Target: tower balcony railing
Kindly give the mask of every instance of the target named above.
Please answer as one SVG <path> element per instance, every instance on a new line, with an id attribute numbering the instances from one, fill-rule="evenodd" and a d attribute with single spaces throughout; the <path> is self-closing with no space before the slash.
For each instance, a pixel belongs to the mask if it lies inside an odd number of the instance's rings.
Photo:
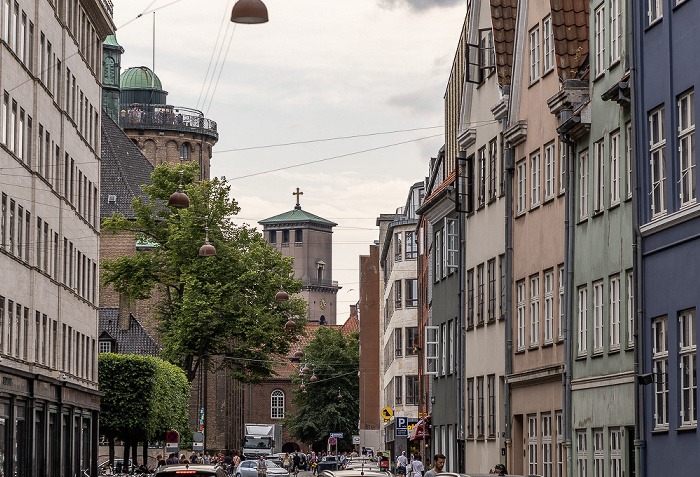
<path id="1" fill-rule="evenodd" d="M 309 285 L 314 285 L 329 286 L 338 287 L 338 281 L 327 279 L 321 279 L 313 277 L 302 277 L 302 285 L 306 286 Z"/>
<path id="2" fill-rule="evenodd" d="M 211 119 L 205 118 L 201 111 L 190 108 L 168 105 L 155 105 L 139 103 L 120 104 L 119 124 L 123 127 L 139 129 L 164 128 L 174 130 L 207 134 L 218 138 L 217 123 Z"/>

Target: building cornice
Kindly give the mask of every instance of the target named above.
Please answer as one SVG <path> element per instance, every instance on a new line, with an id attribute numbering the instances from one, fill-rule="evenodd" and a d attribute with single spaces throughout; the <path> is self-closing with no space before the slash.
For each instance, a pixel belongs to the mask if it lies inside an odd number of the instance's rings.
<path id="1" fill-rule="evenodd" d="M 541 367 L 510 374 L 506 378 L 508 383 L 513 387 L 526 386 L 536 383 L 552 381 L 561 379 L 561 376 L 564 372 L 564 364 L 554 364 L 547 366 Z"/>

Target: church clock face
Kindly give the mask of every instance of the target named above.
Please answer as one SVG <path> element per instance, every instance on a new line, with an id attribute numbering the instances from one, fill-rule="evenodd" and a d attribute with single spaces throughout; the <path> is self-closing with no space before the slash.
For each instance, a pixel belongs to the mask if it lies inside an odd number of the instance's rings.
<path id="1" fill-rule="evenodd" d="M 324 310 L 326 308 L 327 304 L 326 300 L 322 298 L 319 303 L 321 309 Z"/>

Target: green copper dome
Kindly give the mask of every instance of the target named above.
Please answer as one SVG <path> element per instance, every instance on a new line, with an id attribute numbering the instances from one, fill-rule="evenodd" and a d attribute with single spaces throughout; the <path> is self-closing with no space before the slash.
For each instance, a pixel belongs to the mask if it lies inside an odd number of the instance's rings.
<path id="1" fill-rule="evenodd" d="M 147 67 L 141 66 L 139 67 L 133 67 L 126 70 L 121 74 L 120 83 L 120 87 L 122 90 L 129 89 L 150 89 L 163 90 L 160 79 Z"/>
<path id="2" fill-rule="evenodd" d="M 117 36 L 113 34 L 108 36 L 107 36 L 104 42 L 103 41 L 103 45 L 108 46 L 116 46 L 120 47 L 121 45 L 118 44 L 116 37 Z"/>

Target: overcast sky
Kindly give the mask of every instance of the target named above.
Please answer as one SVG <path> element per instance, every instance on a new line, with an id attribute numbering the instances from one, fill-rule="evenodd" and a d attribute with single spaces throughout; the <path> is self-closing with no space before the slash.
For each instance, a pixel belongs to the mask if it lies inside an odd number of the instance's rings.
<path id="1" fill-rule="evenodd" d="M 125 49 L 121 68 L 153 65 L 153 9 L 155 13 L 155 71 L 168 93 L 168 104 L 198 108 L 218 124 L 219 140 L 214 149 L 211 175 L 227 177 L 241 209 L 237 222 L 257 225 L 257 221 L 292 209 L 296 201 L 292 193 L 298 186 L 303 192 L 301 208 L 340 224 L 334 230 L 333 277 L 342 287 L 338 294 L 338 323 L 348 317 L 349 306 L 358 300 L 358 259 L 378 237 L 375 218 L 404 205 L 410 186 L 428 175 L 428 163 L 443 143 L 443 97 L 466 10 L 466 0 L 265 0 L 271 21 L 260 25 L 235 25 L 229 21 L 233 0 L 114 0 L 114 16 L 118 41 Z M 355 138 L 318 141 L 351 136 Z"/>

